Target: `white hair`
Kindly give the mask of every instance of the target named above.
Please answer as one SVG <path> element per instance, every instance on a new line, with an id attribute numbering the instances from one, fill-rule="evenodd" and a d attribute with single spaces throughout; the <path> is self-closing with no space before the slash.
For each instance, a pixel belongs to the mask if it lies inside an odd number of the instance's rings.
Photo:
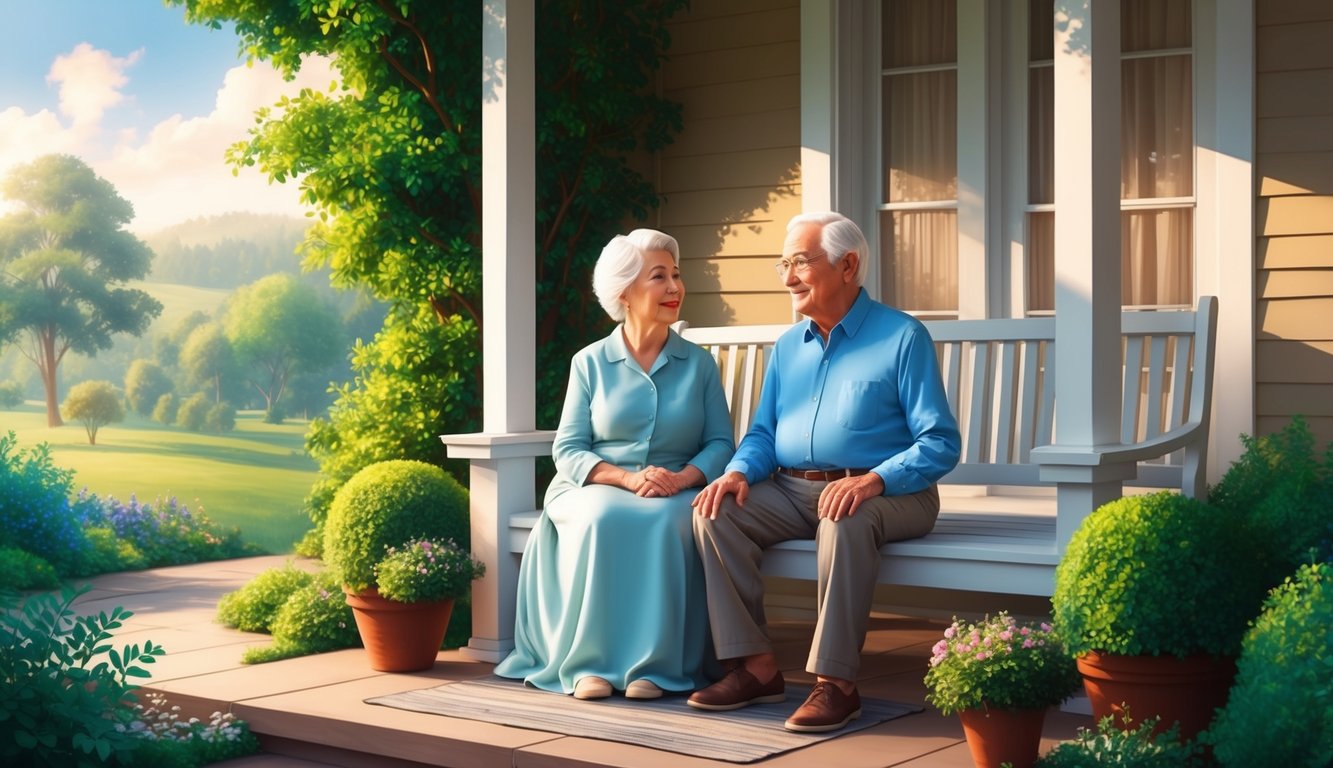
<path id="1" fill-rule="evenodd" d="M 858 255 L 856 281 L 859 286 L 864 280 L 870 255 L 868 242 L 860 228 L 846 216 L 835 212 L 811 212 L 797 215 L 788 222 L 787 232 L 806 224 L 815 224 L 821 227 L 820 238 L 820 246 L 831 263 L 838 264 L 847 253 L 854 252 Z"/>
<path id="2" fill-rule="evenodd" d="M 617 235 L 603 248 L 594 269 L 593 278 L 593 289 L 602 307 L 615 322 L 624 322 L 626 313 L 625 307 L 620 300 L 627 289 L 638 277 L 643 267 L 646 252 L 660 250 L 669 251 L 675 263 L 679 265 L 679 247 L 675 238 L 656 230 L 642 228 L 631 231 L 628 235 Z"/>

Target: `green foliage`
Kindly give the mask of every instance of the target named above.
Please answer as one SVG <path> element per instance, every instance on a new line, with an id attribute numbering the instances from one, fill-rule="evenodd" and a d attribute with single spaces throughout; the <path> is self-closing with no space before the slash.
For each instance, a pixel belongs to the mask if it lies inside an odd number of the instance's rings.
<path id="1" fill-rule="evenodd" d="M 1152 735 L 1157 723 L 1157 718 L 1148 718 L 1135 729 L 1121 729 L 1115 725 L 1113 717 L 1107 716 L 1098 723 L 1096 731 L 1080 728 L 1076 739 L 1056 745 L 1052 750 L 1037 760 L 1034 768 L 1185 768 L 1204 765 L 1194 745 L 1180 743 L 1177 725 L 1160 734 Z M 1130 718 L 1126 717 L 1126 727 L 1131 723 Z"/>
<path id="2" fill-rule="evenodd" d="M 205 323 L 194 328 L 184 342 L 179 355 L 181 370 L 189 384 L 212 390 L 213 402 L 221 402 L 224 384 L 237 375 L 237 364 L 232 346 L 219 323 Z"/>
<path id="3" fill-rule="evenodd" d="M 375 567 L 376 584 L 382 597 L 404 603 L 435 601 L 458 598 L 469 592 L 472 581 L 485 574 L 484 564 L 475 560 L 451 540 L 434 538 L 424 538 L 388 548 L 384 557 Z"/>
<path id="4" fill-rule="evenodd" d="M 227 529 L 217 524 L 201 512 L 192 512 L 175 498 L 158 499 L 152 504 L 140 503 L 133 494 L 126 503 L 112 497 L 102 500 L 94 494 L 81 493 L 78 502 L 89 525 L 111 529 L 117 541 L 131 544 L 139 552 L 145 567 L 156 567 L 238 557 L 255 553 L 254 549 L 243 544 L 238 528 Z"/>
<path id="5" fill-rule="evenodd" d="M 210 431 L 223 432 L 229 432 L 235 430 L 236 418 L 236 409 L 231 403 L 224 401 L 210 407 L 205 417 L 204 427 Z"/>
<path id="6" fill-rule="evenodd" d="M 131 364 L 125 376 L 125 394 L 128 405 L 136 413 L 147 416 L 162 396 L 171 392 L 173 388 L 171 380 L 161 366 L 151 360 L 143 359 L 136 359 Z"/>
<path id="7" fill-rule="evenodd" d="M 122 421 L 125 417 L 121 393 L 110 381 L 84 381 L 72 387 L 62 407 L 66 420 L 78 421 L 84 425 L 90 444 L 96 444 L 96 436 L 101 427 L 111 423 Z"/>
<path id="8" fill-rule="evenodd" d="M 207 420 L 208 414 L 213 406 L 207 394 L 201 392 L 192 395 L 181 403 L 176 412 L 176 425 L 189 430 L 198 432 L 202 430 Z"/>
<path id="9" fill-rule="evenodd" d="M 333 56 L 343 87 L 306 91 L 260 114 L 249 139 L 228 153 L 234 166 L 256 166 L 276 182 L 299 178 L 304 199 L 319 211 L 320 220 L 306 235 L 307 266 L 330 266 L 335 285 L 365 287 L 392 306 L 382 332 L 356 354 L 354 383 L 340 389 L 338 406 L 311 432 L 309 450 L 320 461 L 323 480 L 311 494 L 312 518 L 320 524 L 336 489 L 359 469 L 377 461 L 406 458 L 446 465 L 439 433 L 475 431 L 479 409 L 481 109 L 483 8 L 473 4 L 440 5 L 424 2 L 252 3 L 241 0 L 168 0 L 185 7 L 188 21 L 207 24 L 233 23 L 247 53 L 291 73 L 307 52 Z M 570 355 L 610 326 L 587 286 L 600 247 L 628 221 L 643 220 L 659 201 L 650 182 L 635 170 L 639 159 L 664 147 L 681 127 L 681 107 L 658 96 L 655 77 L 669 43 L 664 24 L 686 1 L 543 0 L 537 4 L 536 56 L 537 228 L 537 358 L 540 424 L 555 425 Z"/>
<path id="10" fill-rule="evenodd" d="M 320 573 L 313 583 L 298 589 L 283 603 L 273 620 L 271 627 L 274 640 L 272 647 L 248 649 L 242 659 L 244 663 L 260 663 L 344 648 L 360 646 L 360 640 L 353 613 L 335 579 L 329 573 Z"/>
<path id="11" fill-rule="evenodd" d="M 217 620 L 221 623 L 244 631 L 268 633 L 280 608 L 298 589 L 311 585 L 316 580 L 312 574 L 289 563 L 281 568 L 270 569 L 259 574 L 240 589 L 226 594 L 218 602 Z"/>
<path id="12" fill-rule="evenodd" d="M 77 616 L 73 606 L 82 591 L 65 590 L 59 598 L 49 594 L 30 595 L 20 609 L 6 605 L 0 613 L 0 762 L 8 766 L 96 766 L 115 760 L 132 764 L 131 755 L 140 741 L 115 725 L 134 700 L 132 679 L 150 677 L 147 670 L 165 651 L 150 641 L 116 648 L 109 642 L 113 633 L 132 613 L 120 607 L 91 616 Z"/>
<path id="13" fill-rule="evenodd" d="M 1044 709 L 1059 703 L 1081 688 L 1082 679 L 1073 660 L 1050 624 L 1019 623 L 1006 613 L 1002 612 L 977 623 L 954 621 L 934 647 L 925 682 L 928 689 L 927 700 L 945 715 L 968 709 L 992 708 L 1016 710 Z"/>
<path id="14" fill-rule="evenodd" d="M 24 388 L 20 383 L 12 380 L 0 381 L 0 408 L 11 409 L 23 404 L 24 400 Z"/>
<path id="15" fill-rule="evenodd" d="M 9 276 L 8 292 L 16 310 L 11 324 L 27 332 L 45 386 L 49 426 L 61 425 L 56 387 L 58 366 L 68 351 L 89 355 L 110 348 L 114 334 L 141 335 L 162 309 L 161 303 L 142 290 L 123 287 L 128 281 L 143 278 L 148 270 L 152 252 L 125 227 L 133 217 L 132 206 L 80 159 L 66 155 L 47 155 L 12 170 L 3 185 L 4 196 L 18 204 L 16 211 L 0 217 L 0 270 Z"/>
<path id="16" fill-rule="evenodd" d="M 85 529 L 88 546 L 80 571 L 77 575 L 88 576 L 105 573 L 148 568 L 148 562 L 144 555 L 133 542 L 119 538 L 110 526 L 95 525 Z"/>
<path id="17" fill-rule="evenodd" d="M 73 472 L 58 467 L 51 461 L 49 445 L 42 444 L 28 450 L 16 450 L 17 437 L 12 431 L 0 437 L 0 541 L 39 556 L 50 563 L 62 574 L 80 573 L 87 544 L 81 519 L 70 502 Z"/>
<path id="18" fill-rule="evenodd" d="M 1094 650 L 1123 655 L 1237 655 L 1247 622 L 1258 613 L 1264 591 L 1241 525 L 1203 503 L 1167 491 L 1115 500 L 1094 511 L 1075 532 L 1058 566 L 1052 602 L 1055 620 L 1072 655 Z"/>
<path id="19" fill-rule="evenodd" d="M 1238 674 L 1227 703 L 1205 737 L 1213 746 L 1218 763 L 1225 767 L 1279 765 L 1291 768 L 1320 768 L 1333 764 L 1333 562 L 1308 563 L 1269 595 L 1264 610 L 1246 635 L 1238 665 Z"/>
<path id="20" fill-rule="evenodd" d="M 342 343 L 341 321 L 337 314 L 313 289 L 287 274 L 275 274 L 238 289 L 228 301 L 223 323 L 225 334 L 248 382 L 264 397 L 267 409 L 271 411 L 281 401 L 289 380 L 295 373 L 323 369 L 335 360 Z"/>
<path id="21" fill-rule="evenodd" d="M 1308 558 L 1309 549 L 1319 546 L 1328 531 L 1329 511 L 1333 506 L 1333 442 L 1326 446 L 1322 455 L 1318 452 L 1315 437 L 1299 415 L 1279 432 L 1256 438 L 1243 434 L 1244 452 L 1210 491 L 1208 501 L 1250 527 L 1251 558 L 1258 557 L 1264 569 L 1266 586 L 1270 588 L 1280 583 Z"/>
<path id="22" fill-rule="evenodd" d="M 375 566 L 385 555 L 387 548 L 399 546 L 415 538 L 432 537 L 451 539 L 466 547 L 470 546 L 467 491 L 440 468 L 419 461 L 393 460 L 368 466 L 357 473 L 339 490 L 334 500 L 325 529 L 324 551 L 325 559 L 339 582 L 356 591 L 375 585 Z"/>
<path id="23" fill-rule="evenodd" d="M 177 412 L 177 406 L 175 394 L 167 393 L 159 397 L 152 411 L 152 419 L 157 422 L 169 425 L 175 422 Z"/>
<path id="24" fill-rule="evenodd" d="M 43 558 L 12 546 L 0 546 L 0 591 L 48 590 L 57 588 L 60 583 L 59 576 L 53 566 Z"/>

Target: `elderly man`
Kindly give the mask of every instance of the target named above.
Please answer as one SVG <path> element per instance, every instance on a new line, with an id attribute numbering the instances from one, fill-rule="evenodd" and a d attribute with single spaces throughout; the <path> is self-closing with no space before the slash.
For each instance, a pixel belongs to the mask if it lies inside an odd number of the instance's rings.
<path id="1" fill-rule="evenodd" d="M 791 295 L 795 310 L 807 318 L 782 335 L 774 346 L 754 422 L 723 474 L 695 497 L 695 535 L 705 572 L 712 634 L 718 658 L 733 660 L 731 671 L 718 682 L 691 695 L 688 705 L 705 710 L 728 710 L 785 699 L 785 685 L 765 629 L 761 551 L 785 539 L 815 539 L 818 553 L 817 622 L 806 669 L 818 679 L 806 702 L 785 722 L 789 731 L 818 732 L 839 729 L 860 715 L 860 698 L 855 683 L 878 571 L 879 549 L 886 542 L 923 536 L 933 528 L 940 506 L 936 482 L 957 464 L 960 447 L 959 429 L 947 402 L 931 337 L 918 320 L 871 299 L 861 287 L 870 248 L 858 226 L 838 213 L 797 215 L 788 225 L 782 259 L 775 265 Z"/>

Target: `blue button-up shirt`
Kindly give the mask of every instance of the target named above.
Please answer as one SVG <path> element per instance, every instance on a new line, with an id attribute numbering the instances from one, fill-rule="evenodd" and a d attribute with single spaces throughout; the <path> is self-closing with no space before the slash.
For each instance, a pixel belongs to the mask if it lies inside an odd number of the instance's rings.
<path id="1" fill-rule="evenodd" d="M 778 339 L 771 354 L 754 422 L 725 470 L 742 472 L 752 485 L 766 478 L 779 466 L 801 469 L 869 468 L 882 478 L 886 496 L 923 491 L 953 468 L 959 459 L 961 441 L 956 419 L 949 408 L 932 339 L 919 320 L 872 300 L 863 290 L 825 343 L 813 321 L 799 322 Z"/>

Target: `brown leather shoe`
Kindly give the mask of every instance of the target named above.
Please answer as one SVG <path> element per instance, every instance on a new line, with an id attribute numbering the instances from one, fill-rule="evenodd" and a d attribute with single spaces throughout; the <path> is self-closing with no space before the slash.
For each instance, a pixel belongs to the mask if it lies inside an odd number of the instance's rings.
<path id="1" fill-rule="evenodd" d="M 818 681 L 804 703 L 785 723 L 785 728 L 790 731 L 801 732 L 826 732 L 840 729 L 861 715 L 861 703 L 858 691 L 854 687 L 851 694 L 845 694 L 835 683 L 824 681 Z"/>
<path id="2" fill-rule="evenodd" d="M 761 683 L 741 665 L 733 669 L 719 681 L 692 694 L 687 701 L 688 705 L 695 708 L 714 711 L 726 711 L 738 709 L 757 703 L 777 703 L 785 700 L 785 683 L 781 672 L 777 672 L 771 680 L 766 683 Z"/>

